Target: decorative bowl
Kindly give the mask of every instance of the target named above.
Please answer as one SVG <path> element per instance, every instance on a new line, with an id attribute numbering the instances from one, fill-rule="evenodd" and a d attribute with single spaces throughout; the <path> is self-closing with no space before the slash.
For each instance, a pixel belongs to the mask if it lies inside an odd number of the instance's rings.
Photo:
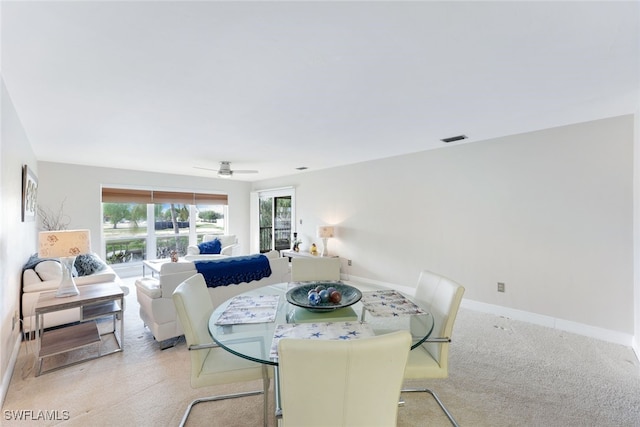
<path id="1" fill-rule="evenodd" d="M 342 308 L 347 307 L 356 303 L 362 298 L 362 293 L 355 287 L 338 282 L 322 281 L 315 282 L 307 282 L 290 289 L 286 293 L 286 300 L 293 305 L 304 308 L 313 312 L 328 312 Z M 326 288 L 333 287 L 342 294 L 342 298 L 339 303 L 327 302 L 321 302 L 316 305 L 312 305 L 309 301 L 308 296 L 309 291 L 320 285 Z"/>

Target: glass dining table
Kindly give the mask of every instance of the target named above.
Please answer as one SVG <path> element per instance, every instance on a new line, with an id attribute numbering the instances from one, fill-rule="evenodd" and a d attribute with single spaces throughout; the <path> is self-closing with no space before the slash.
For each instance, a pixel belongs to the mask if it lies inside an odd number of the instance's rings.
<path id="1" fill-rule="evenodd" d="M 425 303 L 389 288 L 351 281 L 341 281 L 336 283 L 357 289 L 361 296 L 357 302 L 338 309 L 319 312 L 288 302 L 287 291 L 303 291 L 317 284 L 313 282 L 293 282 L 270 285 L 251 290 L 229 299 L 216 308 L 210 316 L 208 327 L 211 337 L 224 350 L 243 358 L 274 367 L 275 416 L 281 416 L 278 370 L 277 343 L 279 339 L 287 337 L 314 339 L 356 339 L 368 336 L 385 334 L 401 330 L 410 331 L 412 338 L 412 350 L 429 338 L 434 326 L 434 320 Z"/>

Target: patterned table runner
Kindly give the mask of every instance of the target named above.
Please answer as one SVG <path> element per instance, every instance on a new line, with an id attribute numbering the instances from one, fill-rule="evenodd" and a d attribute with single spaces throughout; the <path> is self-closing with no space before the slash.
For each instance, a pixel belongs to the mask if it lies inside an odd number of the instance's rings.
<path id="1" fill-rule="evenodd" d="M 381 290 L 379 291 L 364 292 L 361 301 L 365 309 L 369 311 L 374 316 L 387 317 L 420 314 L 426 314 L 426 312 L 395 290 Z"/>
<path id="2" fill-rule="evenodd" d="M 278 354 L 278 341 L 283 338 L 338 340 L 350 340 L 373 336 L 374 334 L 370 326 L 366 322 L 352 321 L 347 322 L 333 322 L 311 323 L 289 324 L 280 324 L 276 326 L 270 352 L 270 357 L 277 358 Z"/>
<path id="3" fill-rule="evenodd" d="M 251 296 L 243 295 L 234 297 L 215 323 L 218 325 L 225 325 L 274 322 L 280 296 L 276 295 L 271 295 Z"/>

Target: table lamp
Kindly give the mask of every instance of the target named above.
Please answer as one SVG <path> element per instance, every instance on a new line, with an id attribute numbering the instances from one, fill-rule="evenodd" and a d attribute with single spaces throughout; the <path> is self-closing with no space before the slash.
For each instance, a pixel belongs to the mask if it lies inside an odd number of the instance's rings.
<path id="1" fill-rule="evenodd" d="M 328 256 L 327 240 L 334 237 L 334 226 L 318 226 L 317 231 L 317 237 L 322 238 L 323 246 L 321 256 Z"/>
<path id="2" fill-rule="evenodd" d="M 82 254 L 86 254 L 90 252 L 90 230 L 66 230 L 64 231 L 45 231 L 39 233 L 39 247 L 38 256 L 41 258 L 60 258 L 62 270 L 62 277 L 55 297 L 66 297 L 78 295 L 79 291 L 74 281 L 72 272 L 76 256 Z"/>

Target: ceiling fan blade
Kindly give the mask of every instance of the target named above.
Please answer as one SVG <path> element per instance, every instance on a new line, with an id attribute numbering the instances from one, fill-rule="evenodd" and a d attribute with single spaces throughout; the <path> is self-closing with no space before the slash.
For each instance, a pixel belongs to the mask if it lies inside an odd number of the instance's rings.
<path id="1" fill-rule="evenodd" d="M 258 173 L 258 170 L 236 170 L 231 168 L 230 162 L 226 161 L 221 161 L 220 164 L 220 168 L 218 169 L 209 168 L 197 166 L 193 166 L 194 168 L 204 170 L 215 172 L 220 176 L 229 177 L 235 174 L 243 174 Z"/>
<path id="2" fill-rule="evenodd" d="M 218 169 L 207 168 L 205 167 L 193 166 L 194 168 L 204 170 L 216 172 L 218 172 Z"/>

